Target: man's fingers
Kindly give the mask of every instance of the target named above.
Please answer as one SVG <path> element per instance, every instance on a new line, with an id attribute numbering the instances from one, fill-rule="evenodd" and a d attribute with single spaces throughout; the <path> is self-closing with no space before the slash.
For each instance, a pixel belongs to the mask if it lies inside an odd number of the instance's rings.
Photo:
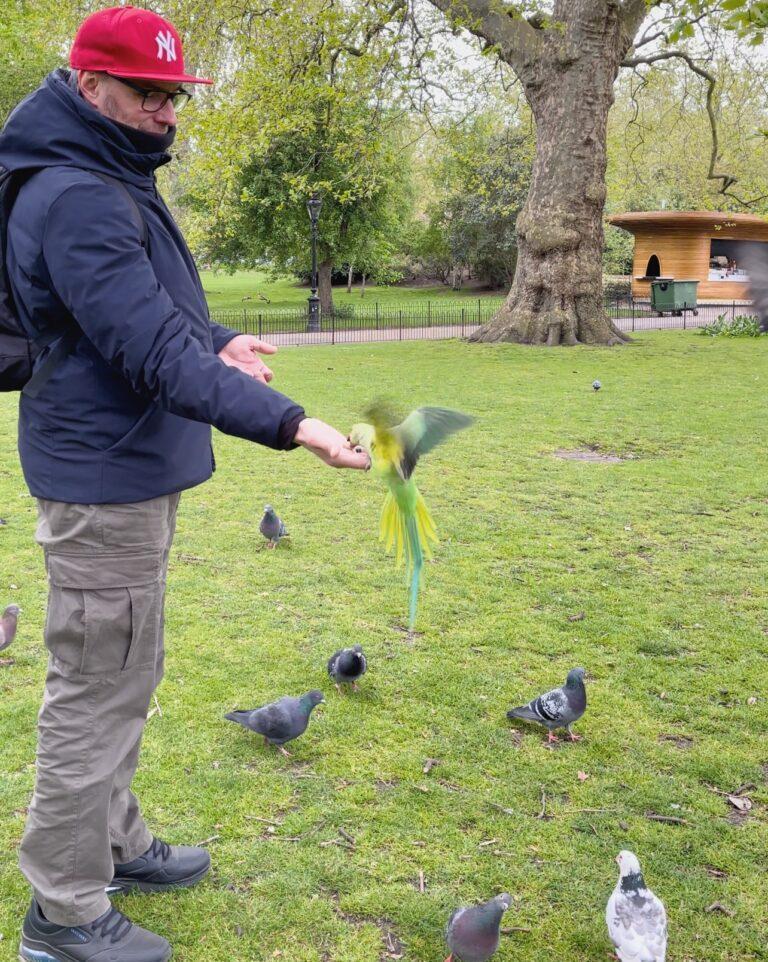
<path id="1" fill-rule="evenodd" d="M 341 466 L 351 468 L 362 470 L 367 470 L 370 466 L 370 460 L 366 452 L 362 451 L 360 452 L 343 450 L 337 463 Z"/>
<path id="2" fill-rule="evenodd" d="M 274 354 L 278 351 L 278 347 L 266 341 L 256 339 L 254 344 L 251 350 L 257 351 L 258 353 L 270 355 Z"/>

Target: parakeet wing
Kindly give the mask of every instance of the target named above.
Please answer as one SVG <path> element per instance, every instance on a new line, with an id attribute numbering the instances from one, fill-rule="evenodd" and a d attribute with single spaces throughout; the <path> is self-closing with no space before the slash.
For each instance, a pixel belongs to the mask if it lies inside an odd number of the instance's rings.
<path id="1" fill-rule="evenodd" d="M 474 418 L 461 412 L 441 407 L 422 407 L 412 412 L 394 431 L 402 446 L 403 454 L 400 467 L 402 475 L 406 479 L 410 477 L 420 457 L 434 448 L 452 434 L 468 427 L 474 422 Z"/>

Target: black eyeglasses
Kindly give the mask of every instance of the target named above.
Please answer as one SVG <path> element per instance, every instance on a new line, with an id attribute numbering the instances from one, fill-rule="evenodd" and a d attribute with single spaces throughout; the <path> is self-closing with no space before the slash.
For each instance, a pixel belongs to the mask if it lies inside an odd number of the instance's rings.
<path id="1" fill-rule="evenodd" d="M 180 112 L 192 98 L 192 94 L 182 89 L 171 92 L 164 91 L 156 88 L 144 88 L 124 78 L 111 75 L 113 79 L 141 94 L 142 98 L 142 109 L 147 112 L 155 113 L 161 110 L 170 99 L 176 113 Z"/>

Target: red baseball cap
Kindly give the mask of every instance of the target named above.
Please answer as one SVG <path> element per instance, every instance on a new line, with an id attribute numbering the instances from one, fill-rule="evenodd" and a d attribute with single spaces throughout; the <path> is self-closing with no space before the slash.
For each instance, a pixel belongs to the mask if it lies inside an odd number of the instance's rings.
<path id="1" fill-rule="evenodd" d="M 168 21 L 151 11 L 130 6 L 122 6 L 101 10 L 87 17 L 78 30 L 70 54 L 70 65 L 73 69 L 98 71 L 121 77 L 183 83 L 213 84 L 212 80 L 196 77 L 185 73 L 181 39 L 175 27 Z"/>

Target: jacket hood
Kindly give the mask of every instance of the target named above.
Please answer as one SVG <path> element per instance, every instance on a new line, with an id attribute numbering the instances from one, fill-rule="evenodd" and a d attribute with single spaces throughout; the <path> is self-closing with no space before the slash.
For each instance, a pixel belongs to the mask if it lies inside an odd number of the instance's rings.
<path id="1" fill-rule="evenodd" d="M 10 170 L 64 166 L 97 171 L 144 187 L 152 178 L 153 171 L 172 159 L 163 149 L 155 153 L 140 153 L 117 125 L 94 109 L 68 84 L 69 70 L 57 69 L 47 76 L 40 87 L 17 105 L 0 133 L 0 165 Z"/>

